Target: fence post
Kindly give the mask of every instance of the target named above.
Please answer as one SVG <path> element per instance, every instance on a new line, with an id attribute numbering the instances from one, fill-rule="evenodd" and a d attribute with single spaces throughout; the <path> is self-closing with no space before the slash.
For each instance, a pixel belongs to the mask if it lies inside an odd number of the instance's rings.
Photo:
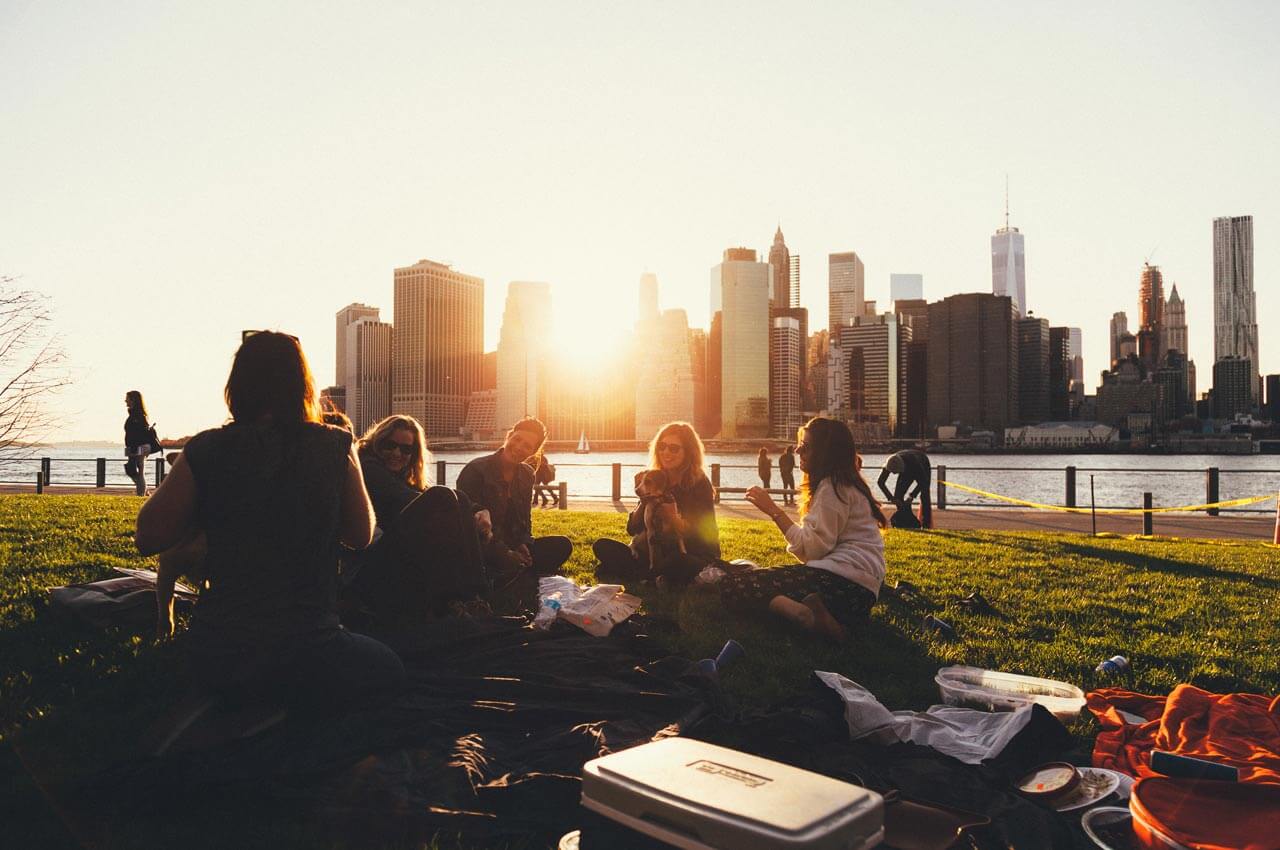
<path id="1" fill-rule="evenodd" d="M 43 494 L 45 483 L 43 471 L 38 471 L 36 477 L 36 494 Z"/>
<path id="2" fill-rule="evenodd" d="M 621 500 L 622 495 L 621 482 L 621 463 L 614 463 L 611 465 L 612 477 L 612 500 L 616 502 Z"/>
<path id="3" fill-rule="evenodd" d="M 1219 475 L 1220 469 L 1217 467 L 1210 467 L 1206 469 L 1206 493 L 1205 500 L 1206 504 L 1213 504 L 1219 502 Z M 1215 508 L 1208 508 L 1205 513 L 1210 516 L 1219 516 L 1219 509 Z"/>
<path id="4" fill-rule="evenodd" d="M 163 453 L 154 459 L 154 482 L 156 487 L 159 487 L 164 478 L 165 460 Z"/>
<path id="5" fill-rule="evenodd" d="M 720 491 L 721 466 L 718 462 L 711 464 L 711 482 L 713 487 L 714 497 L 714 503 L 720 504 Z"/>
<path id="6" fill-rule="evenodd" d="M 447 462 L 443 460 L 437 460 L 436 465 L 436 486 L 447 486 L 446 481 Z"/>
<path id="7" fill-rule="evenodd" d="M 1148 491 L 1143 493 L 1143 506 L 1144 510 L 1143 517 L 1143 534 L 1150 537 L 1153 533 L 1153 515 L 1150 511 L 1153 506 L 1152 493 Z"/>
<path id="8" fill-rule="evenodd" d="M 938 510 L 946 510 L 946 493 L 945 482 L 947 473 L 947 469 L 946 465 L 939 465 L 936 467 L 937 477 L 937 491 L 936 506 Z"/>
<path id="9" fill-rule="evenodd" d="M 47 457 L 41 457 L 41 471 L 45 485 L 51 484 L 51 458 Z"/>
<path id="10" fill-rule="evenodd" d="M 1066 497 L 1065 506 L 1073 508 L 1077 506 L 1076 495 L 1076 478 L 1077 468 L 1074 466 L 1066 466 Z"/>
<path id="11" fill-rule="evenodd" d="M 559 510 L 567 510 L 567 498 L 568 494 L 567 489 L 567 482 L 563 481 L 559 481 Z"/>
<path id="12" fill-rule="evenodd" d="M 96 487 L 103 488 L 106 486 L 106 458 L 96 458 Z"/>

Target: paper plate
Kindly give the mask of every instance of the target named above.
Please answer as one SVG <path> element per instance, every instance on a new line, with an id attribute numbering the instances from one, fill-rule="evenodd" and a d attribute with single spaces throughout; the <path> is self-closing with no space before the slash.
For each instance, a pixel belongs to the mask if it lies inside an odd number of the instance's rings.
<path id="1" fill-rule="evenodd" d="M 1078 771 L 1080 775 L 1080 780 L 1075 789 L 1069 795 L 1050 804 L 1059 812 L 1071 811 L 1093 805 L 1104 799 L 1119 787 L 1121 783 L 1120 774 L 1112 770 L 1090 767 L 1079 767 Z"/>

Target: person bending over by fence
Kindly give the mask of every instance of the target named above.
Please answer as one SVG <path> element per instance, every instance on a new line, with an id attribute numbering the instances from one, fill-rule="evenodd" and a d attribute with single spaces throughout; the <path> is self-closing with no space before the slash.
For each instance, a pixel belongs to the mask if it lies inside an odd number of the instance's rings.
<path id="1" fill-rule="evenodd" d="M 145 463 L 149 453 L 160 450 L 159 446 L 152 443 L 152 430 L 143 398 L 139 390 L 131 390 L 126 393 L 125 401 L 128 414 L 124 427 L 126 464 L 125 473 L 134 481 L 137 495 L 142 496 L 147 492 Z"/>
<path id="2" fill-rule="evenodd" d="M 535 499 L 539 501 L 540 507 L 546 508 L 549 500 L 553 507 L 559 507 L 559 495 L 556 488 L 552 486 L 556 476 L 555 467 L 540 453 L 536 458 L 538 463 L 535 472 Z"/>
<path id="3" fill-rule="evenodd" d="M 817 416 L 799 430 L 797 451 L 803 476 L 800 525 L 793 522 L 762 488 L 750 488 L 746 499 L 773 520 L 786 539 L 788 551 L 805 563 L 795 565 L 756 569 L 726 576 L 719 584 L 721 598 L 727 609 L 750 615 L 768 611 L 834 641 L 844 641 L 850 632 L 866 621 L 877 598 L 886 570 L 882 532 L 886 519 L 861 474 L 854 439 L 845 423 Z"/>
<path id="4" fill-rule="evenodd" d="M 918 495 L 921 502 L 920 520 L 919 525 L 928 528 L 933 528 L 930 496 L 931 464 L 926 452 L 918 449 L 907 449 L 896 453 L 887 459 L 878 479 L 878 487 L 896 507 L 894 522 L 895 527 L 918 527 L 909 519 L 903 524 L 898 518 L 898 512 L 910 515 L 912 502 Z M 893 493 L 887 488 L 886 481 L 891 473 L 897 476 Z"/>
<path id="5" fill-rule="evenodd" d="M 701 440 L 691 424 L 677 421 L 662 426 L 650 443 L 648 469 L 664 471 L 678 512 L 679 535 L 685 546 L 687 557 L 668 567 L 668 574 L 675 584 L 687 583 L 706 565 L 719 559 L 721 554 L 715 510 L 715 494 L 704 464 L 704 448 Z M 593 543 L 593 551 L 599 563 L 596 575 L 603 581 L 642 581 L 657 578 L 650 575 L 649 563 L 638 558 L 633 547 L 616 540 L 602 538 Z M 644 504 L 629 513 L 626 530 L 633 538 L 646 533 Z"/>
<path id="6" fill-rule="evenodd" d="M 246 337 L 236 354 L 225 389 L 231 423 L 193 436 L 164 480 L 138 513 L 135 543 L 145 556 L 171 548 L 198 527 L 206 532 L 205 577 L 209 583 L 196 602 L 185 641 L 194 685 L 180 705 L 202 695 L 232 692 L 237 700 L 323 712 L 368 700 L 398 689 L 405 675 L 399 657 L 383 643 L 340 627 L 337 609 L 339 543 L 358 549 L 371 542 L 373 516 L 350 433 L 321 424 L 311 373 L 296 338 L 285 334 L 261 331 Z"/>
<path id="7" fill-rule="evenodd" d="M 531 513 L 535 472 L 529 461 L 537 462 L 548 433 L 540 420 L 531 417 L 520 420 L 507 432 L 502 447 L 492 454 L 473 459 L 464 466 L 457 479 L 458 490 L 466 494 L 477 509 L 489 510 L 493 535 L 484 548 L 485 563 L 490 567 L 496 587 L 506 586 L 521 576 L 543 576 L 555 574 L 571 555 L 573 545 L 567 536 L 533 537 Z"/>
<path id="8" fill-rule="evenodd" d="M 372 501 L 379 534 L 373 547 L 344 557 L 343 577 L 351 595 L 367 604 L 375 616 L 398 625 L 411 625 L 427 616 L 443 614 L 452 604 L 472 600 L 487 593 L 491 587 L 482 556 L 481 541 L 487 516 L 478 516 L 466 494 L 443 486 L 428 487 L 425 472 L 429 454 L 421 425 L 411 416 L 392 415 L 372 425 L 358 443 L 365 485 Z"/>

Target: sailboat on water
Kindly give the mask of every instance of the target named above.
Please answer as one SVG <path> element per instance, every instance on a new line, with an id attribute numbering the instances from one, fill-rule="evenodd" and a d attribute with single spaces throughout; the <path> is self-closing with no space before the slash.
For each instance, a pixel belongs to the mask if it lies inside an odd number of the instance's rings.
<path id="1" fill-rule="evenodd" d="M 590 453 L 590 446 L 585 434 L 585 430 L 582 430 L 578 445 L 575 450 L 575 454 L 586 454 Z"/>

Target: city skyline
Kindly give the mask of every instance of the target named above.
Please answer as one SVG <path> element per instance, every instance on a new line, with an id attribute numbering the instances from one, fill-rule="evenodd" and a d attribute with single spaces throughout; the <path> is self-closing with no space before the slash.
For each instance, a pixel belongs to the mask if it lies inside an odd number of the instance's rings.
<path id="1" fill-rule="evenodd" d="M 8 131 L 0 144 L 0 176 L 17 202 L 0 211 L 0 271 L 51 297 L 77 382 L 56 406 L 64 426 L 51 438 L 117 439 L 125 389 L 142 389 L 164 435 L 188 434 L 226 419 L 220 391 L 241 329 L 277 327 L 301 337 L 322 386 L 336 358 L 332 311 L 354 301 L 393 311 L 388 271 L 428 256 L 485 280 L 483 348 L 494 351 L 508 281 L 550 281 L 558 335 L 589 351 L 635 323 L 635 278 L 648 269 L 662 280 L 662 309 L 685 308 L 691 328 L 709 328 L 705 273 L 728 244 L 765 251 L 779 221 L 792 254 L 807 257 L 801 295 L 811 332 L 827 326 L 826 255 L 855 250 L 865 264 L 866 297 L 888 307 L 888 275 L 902 269 L 925 276 L 929 300 L 991 289 L 990 236 L 1002 224 L 1004 176 L 1010 179 L 1010 222 L 1027 236 L 1026 294 L 1034 315 L 1083 330 L 1087 386 L 1108 364 L 1107 317 L 1119 310 L 1137 316 L 1133 285 L 1145 260 L 1161 266 L 1186 304 L 1191 352 L 1206 387 L 1213 362 L 1213 218 L 1252 215 L 1261 374 L 1280 372 L 1280 352 L 1265 340 L 1270 317 L 1280 315 L 1279 115 L 1267 108 L 1280 71 L 1267 39 L 1280 13 L 1259 3 L 1231 16 L 1177 3 L 1098 10 L 1089 16 L 1039 7 L 1011 17 L 983 9 L 820 4 L 793 13 L 782 36 L 752 30 L 749 7 L 684 8 L 676 31 L 662 9 L 605 10 L 550 3 L 539 9 L 396 9 L 365 15 L 284 2 L 270 9 L 165 7 L 128 1 L 108 8 L 8 7 L 0 16 L 0 82 Z M 765 139 L 755 117 L 771 103 L 787 103 L 787 133 Z M 432 52 L 388 50 L 416 30 L 437 33 Z M 868 34 L 864 50 L 836 50 L 850 28 Z M 1232 157 L 1221 156 L 1220 127 L 1232 127 Z M 718 59 L 705 50 L 708 38 L 728 32 Z M 974 52 L 995 33 L 1005 50 Z M 1150 143 L 1154 115 L 1162 128 L 1159 145 Z"/>

